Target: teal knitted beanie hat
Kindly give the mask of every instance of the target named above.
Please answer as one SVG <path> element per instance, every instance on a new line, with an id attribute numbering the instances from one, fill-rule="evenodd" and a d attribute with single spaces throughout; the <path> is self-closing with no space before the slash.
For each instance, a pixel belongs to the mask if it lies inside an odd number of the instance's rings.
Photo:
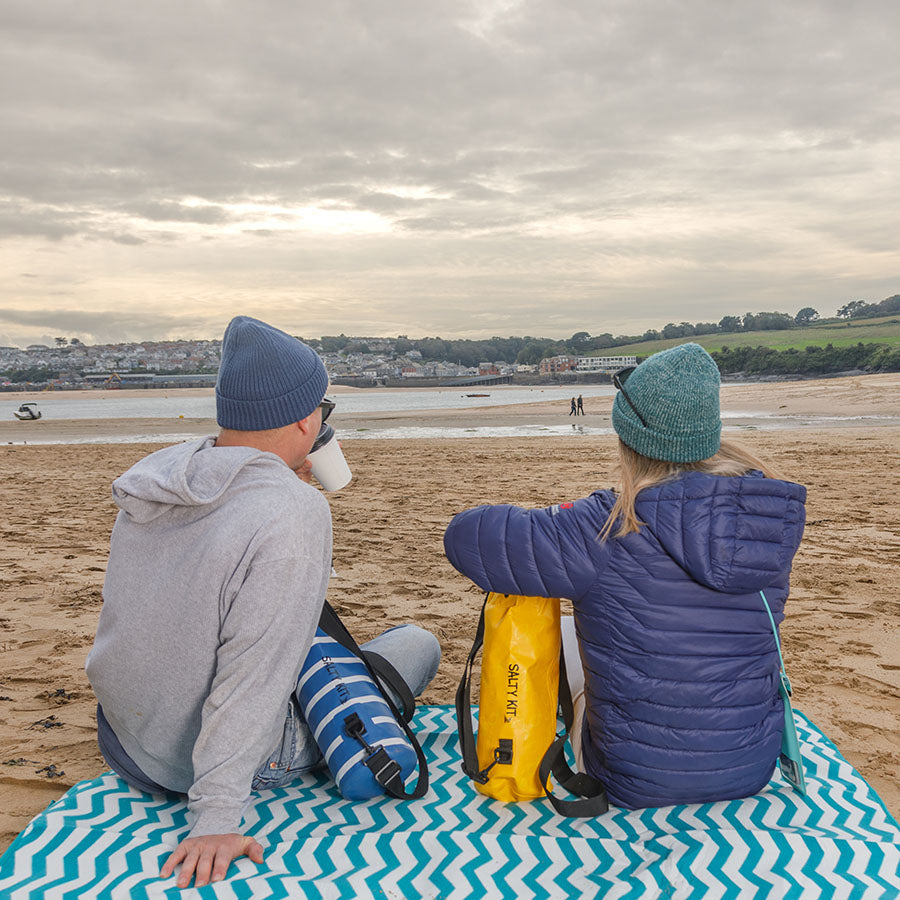
<path id="1" fill-rule="evenodd" d="M 641 455 L 654 459 L 680 463 L 695 462 L 712 456 L 720 449 L 721 425 L 719 401 L 720 376 L 717 366 L 709 354 L 698 344 L 686 343 L 655 354 L 634 369 L 628 376 L 613 402 L 612 425 L 623 442 Z"/>
<path id="2" fill-rule="evenodd" d="M 216 386 L 217 421 L 220 427 L 242 431 L 268 430 L 282 427 L 304 419 L 320 404 L 327 390 L 328 377 L 322 360 L 309 346 L 282 331 L 252 317 L 238 316 L 231 320 L 224 334 L 220 366 Z"/>

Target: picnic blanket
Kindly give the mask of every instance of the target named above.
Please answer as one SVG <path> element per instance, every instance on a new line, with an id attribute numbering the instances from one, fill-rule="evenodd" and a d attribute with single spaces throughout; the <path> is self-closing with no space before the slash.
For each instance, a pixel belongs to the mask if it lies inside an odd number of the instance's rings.
<path id="1" fill-rule="evenodd" d="M 433 784 L 425 799 L 407 804 L 381 798 L 363 803 L 343 801 L 327 776 L 307 776 L 299 786 L 257 793 L 245 814 L 245 830 L 267 848 L 263 866 L 243 859 L 233 864 L 226 882 L 182 892 L 157 877 L 162 862 L 187 831 L 186 806 L 177 798 L 146 795 L 132 789 L 111 773 L 78 784 L 31 822 L 0 861 L 1 898 L 311 897 L 318 898 L 403 898 L 658 897 L 897 898 L 900 894 L 900 828 L 865 781 L 840 755 L 835 746 L 802 715 L 797 716 L 810 796 L 803 798 L 777 772 L 761 794 L 744 800 L 633 811 L 614 809 L 600 818 L 581 820 L 559 818 L 545 800 L 507 805 L 478 795 L 460 770 L 455 714 L 450 707 L 430 706 L 419 709 L 414 722 L 429 761 Z"/>

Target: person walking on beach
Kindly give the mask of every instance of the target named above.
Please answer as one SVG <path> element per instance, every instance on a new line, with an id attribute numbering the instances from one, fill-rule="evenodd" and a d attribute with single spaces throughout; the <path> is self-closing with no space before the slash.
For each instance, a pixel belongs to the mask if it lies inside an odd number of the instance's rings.
<path id="1" fill-rule="evenodd" d="M 569 415 L 577 415 L 577 411 L 576 398 L 572 396 L 570 403 L 570 411 Z"/>
<path id="2" fill-rule="evenodd" d="M 226 328 L 216 389 L 218 436 L 175 445 L 147 456 L 113 483 L 113 496 L 120 509 L 113 529 L 97 634 L 85 668 L 97 698 L 98 744 L 109 766 L 133 787 L 153 793 L 186 793 L 192 828 L 160 869 L 164 879 L 181 863 L 178 887 L 224 879 L 232 859 L 245 855 L 261 863 L 262 846 L 239 832 L 243 807 L 251 791 L 285 786 L 324 763 L 293 694 L 319 620 L 332 566 L 332 523 L 327 499 L 311 485 L 307 455 L 333 403 L 325 398 L 328 378 L 319 356 L 302 342 L 256 319 L 238 316 Z M 417 696 L 435 675 L 440 657 L 438 641 L 425 630 L 408 624 L 392 630 L 365 645 L 391 662 Z"/>
<path id="3" fill-rule="evenodd" d="M 583 404 L 583 400 L 582 395 L 579 394 L 577 398 L 577 410 L 578 414 L 585 415 Z"/>
<path id="4" fill-rule="evenodd" d="M 749 797 L 767 785 L 779 756 L 785 717 L 779 690 L 779 653 L 773 629 L 783 618 L 792 561 L 804 530 L 806 488 L 781 479 L 750 451 L 721 439 L 718 368 L 707 352 L 691 342 L 657 354 L 640 365 L 617 373 L 612 423 L 619 438 L 619 482 L 617 491 L 600 490 L 588 497 L 542 509 L 487 505 L 459 513 L 451 522 L 443 539 L 449 561 L 485 591 L 572 599 L 575 617 L 563 619 L 563 639 L 576 711 L 573 745 L 578 767 L 605 785 L 610 802 L 629 809 Z"/>

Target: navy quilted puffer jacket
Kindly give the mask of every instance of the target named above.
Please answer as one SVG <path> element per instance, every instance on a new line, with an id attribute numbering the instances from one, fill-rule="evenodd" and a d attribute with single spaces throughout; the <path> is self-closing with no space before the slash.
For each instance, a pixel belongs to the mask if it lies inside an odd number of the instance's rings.
<path id="1" fill-rule="evenodd" d="M 445 551 L 452 564 L 486 591 L 571 598 L 585 675 L 587 705 L 583 734 L 583 758 L 586 770 L 605 784 L 612 804 L 633 808 L 740 798 L 758 792 L 769 780 L 779 753 L 784 711 L 778 693 L 779 656 L 759 591 L 763 589 L 777 623 L 782 621 L 792 560 L 804 530 L 806 489 L 798 484 L 764 478 L 759 472 L 737 477 L 689 473 L 641 491 L 635 508 L 645 525 L 639 532 L 601 542 L 597 538 L 616 500 L 612 491 L 599 491 L 586 498 L 535 511 L 506 505 L 477 507 L 456 515 L 445 533 Z"/>

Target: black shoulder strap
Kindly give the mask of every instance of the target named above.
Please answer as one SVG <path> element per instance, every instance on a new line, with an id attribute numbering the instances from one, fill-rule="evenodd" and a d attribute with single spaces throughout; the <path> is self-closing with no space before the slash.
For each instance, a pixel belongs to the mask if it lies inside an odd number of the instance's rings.
<path id="1" fill-rule="evenodd" d="M 539 769 L 539 775 L 547 797 L 557 812 L 568 817 L 592 817 L 608 812 L 608 803 L 605 788 L 601 782 L 586 774 L 573 772 L 565 760 L 565 746 L 574 723 L 574 712 L 563 650 L 561 645 L 559 669 L 559 703 L 562 711 L 565 729 L 554 741 L 543 757 Z M 562 800 L 555 796 L 547 786 L 551 772 L 562 787 L 581 798 L 577 800 Z"/>
<path id="2" fill-rule="evenodd" d="M 366 666 L 369 673 L 416 753 L 419 771 L 418 779 L 411 793 L 406 793 L 402 783 L 392 769 L 377 770 L 373 767 L 373 774 L 388 794 L 396 799 L 410 800 L 420 798 L 428 792 L 429 777 L 426 759 L 419 743 L 408 724 L 415 710 L 415 701 L 408 686 L 393 666 L 380 655 L 360 648 L 331 605 L 325 601 L 320 618 L 319 625 L 328 635 L 358 657 Z M 403 713 L 399 711 L 390 696 L 384 689 L 382 679 L 400 698 Z M 378 777 L 383 770 L 385 777 Z"/>
<path id="3" fill-rule="evenodd" d="M 333 608 L 326 602 L 321 615 L 319 625 L 328 635 L 358 656 L 366 661 L 382 683 L 386 684 L 400 700 L 401 710 L 404 721 L 410 722 L 415 711 L 415 700 L 406 682 L 389 661 L 377 653 L 360 649 Z"/>
<path id="4" fill-rule="evenodd" d="M 488 595 L 487 593 L 482 607 L 475 636 L 456 695 L 455 701 L 463 772 L 472 779 L 484 784 L 487 780 L 487 774 L 479 771 L 471 705 L 471 679 L 475 659 L 483 644 L 485 625 L 485 608 Z"/>
<path id="5" fill-rule="evenodd" d="M 416 707 L 416 703 L 411 691 L 403 678 L 386 658 L 372 651 L 360 650 L 363 656 L 382 683 L 388 686 L 399 699 L 400 703 L 400 712 L 404 722 L 408 723 L 412 720 Z"/>

